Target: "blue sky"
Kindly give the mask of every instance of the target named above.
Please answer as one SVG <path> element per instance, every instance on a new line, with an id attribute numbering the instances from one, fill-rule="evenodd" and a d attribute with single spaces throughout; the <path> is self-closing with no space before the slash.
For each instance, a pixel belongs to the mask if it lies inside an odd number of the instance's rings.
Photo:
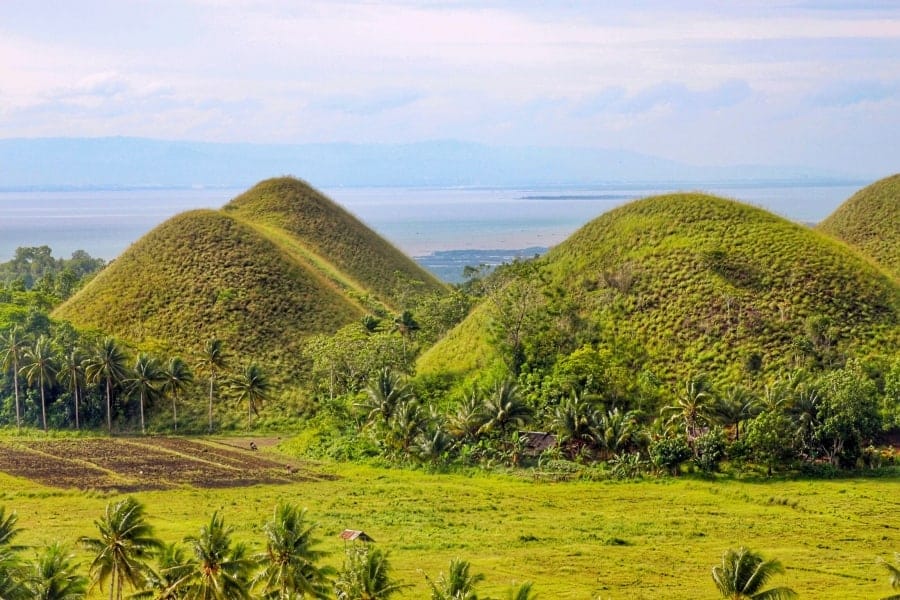
<path id="1" fill-rule="evenodd" d="M 765 164 L 813 166 L 842 173 L 881 176 L 900 170 L 900 2 L 786 1 L 655 1 L 539 2 L 535 0 L 437 1 L 87 0 L 3 0 L 0 4 L 0 138 L 116 135 L 221 142 L 292 143 L 347 141 L 391 143 L 449 139 L 518 146 L 576 146 L 620 148 L 701 165 Z"/>

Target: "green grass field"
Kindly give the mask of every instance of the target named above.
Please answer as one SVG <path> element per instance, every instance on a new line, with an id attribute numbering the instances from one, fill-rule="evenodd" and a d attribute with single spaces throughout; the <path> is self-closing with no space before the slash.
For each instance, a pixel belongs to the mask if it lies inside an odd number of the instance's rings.
<path id="1" fill-rule="evenodd" d="M 323 548 L 331 552 L 329 561 L 339 567 L 344 543 L 337 536 L 344 528 L 363 529 L 390 552 L 397 576 L 410 586 L 401 598 L 427 598 L 423 572 L 435 577 L 455 556 L 471 561 L 474 571 L 487 575 L 479 589 L 482 596 L 501 597 L 511 581 L 533 580 L 542 599 L 655 598 L 717 598 L 709 572 L 727 548 L 745 545 L 769 557 L 779 558 L 788 570 L 775 585 L 789 585 L 806 598 L 878 598 L 890 594 L 885 571 L 877 563 L 900 548 L 900 482 L 895 478 L 765 482 L 711 481 L 690 478 L 621 482 L 535 482 L 525 475 L 472 474 L 434 474 L 351 465 L 326 464 L 314 468 L 335 476 L 321 481 L 227 489 L 180 489 L 133 494 L 146 504 L 159 536 L 170 542 L 194 534 L 216 509 L 236 528 L 236 536 L 261 550 L 261 527 L 278 501 L 290 501 L 307 508 L 312 519 L 319 522 Z M 18 541 L 34 546 L 58 540 L 73 543 L 80 535 L 94 535 L 93 521 L 116 495 L 58 490 L 0 473 L 0 505 L 18 512 L 23 532 Z"/>

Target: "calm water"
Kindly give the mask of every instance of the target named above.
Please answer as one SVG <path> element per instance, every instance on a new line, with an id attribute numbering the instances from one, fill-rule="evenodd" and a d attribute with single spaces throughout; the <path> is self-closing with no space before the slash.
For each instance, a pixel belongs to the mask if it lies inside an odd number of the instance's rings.
<path id="1" fill-rule="evenodd" d="M 560 188 L 548 189 L 450 189 L 352 188 L 325 189 L 325 193 L 411 256 L 423 256 L 437 250 L 470 249 L 507 249 L 555 245 L 595 216 L 630 200 L 677 188 Z M 18 246 L 50 245 L 56 257 L 69 256 L 76 248 L 106 259 L 114 258 L 145 233 L 173 215 L 194 208 L 219 208 L 243 190 L 218 189 L 214 190 L 155 190 L 34 192 L 0 192 L 0 262 L 9 260 Z M 702 190 L 760 206 L 798 222 L 819 222 L 861 186 L 830 186 L 757 187 L 753 186 L 707 187 Z"/>

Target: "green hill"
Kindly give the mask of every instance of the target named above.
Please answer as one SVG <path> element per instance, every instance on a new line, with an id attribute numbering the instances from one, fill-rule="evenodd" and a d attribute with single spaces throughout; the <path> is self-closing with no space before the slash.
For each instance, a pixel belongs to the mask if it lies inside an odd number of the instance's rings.
<path id="1" fill-rule="evenodd" d="M 333 332 L 371 312 L 389 312 L 411 307 L 422 294 L 446 289 L 441 283 L 347 213 L 303 183 L 291 178 L 265 181 L 220 211 L 206 210 L 188 212 L 172 218 L 136 242 L 83 289 L 52 314 L 83 328 L 95 328 L 143 347 L 190 354 L 199 351 L 210 337 L 220 338 L 239 361 L 261 360 L 277 381 L 296 380 L 305 369 L 300 351 L 308 335 Z"/>
<path id="2" fill-rule="evenodd" d="M 619 360 L 628 380 L 645 370 L 672 384 L 700 371 L 723 381 L 757 383 L 766 376 L 799 365 L 817 366 L 838 361 L 848 353 L 891 353 L 900 348 L 900 288 L 889 277 L 839 242 L 757 208 L 703 194 L 675 194 L 639 200 L 598 217 L 519 274 L 509 275 L 490 299 L 418 361 L 420 374 L 443 372 L 466 376 L 474 369 L 498 369 L 509 361 L 509 317 L 520 313 L 521 371 L 551 371 L 556 363 L 587 343 L 605 349 Z"/>
<path id="3" fill-rule="evenodd" d="M 223 208 L 225 213 L 251 222 L 271 236 L 290 238 L 298 242 L 294 249 L 323 272 L 351 290 L 362 293 L 371 293 L 395 312 L 420 295 L 447 289 L 442 283 L 344 209 L 304 182 L 293 178 L 278 178 L 264 181 L 234 199 Z"/>
<path id="4" fill-rule="evenodd" d="M 900 173 L 871 184 L 859 191 L 846 201 L 833 213 L 819 225 L 818 229 L 847 242 L 875 260 L 892 273 L 895 278 L 900 279 Z"/>

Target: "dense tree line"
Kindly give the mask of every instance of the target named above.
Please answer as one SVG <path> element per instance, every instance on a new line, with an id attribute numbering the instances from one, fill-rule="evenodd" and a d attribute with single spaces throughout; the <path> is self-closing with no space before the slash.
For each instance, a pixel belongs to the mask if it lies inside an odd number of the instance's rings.
<path id="1" fill-rule="evenodd" d="M 102 269 L 105 265 L 105 260 L 92 257 L 83 250 L 76 250 L 69 259 L 53 258 L 51 248 L 47 246 L 38 247 L 18 247 L 12 260 L 0 264 L 0 283 L 8 285 L 13 290 L 34 290 L 53 295 L 64 300 L 70 296 L 85 283 L 88 278 Z"/>

